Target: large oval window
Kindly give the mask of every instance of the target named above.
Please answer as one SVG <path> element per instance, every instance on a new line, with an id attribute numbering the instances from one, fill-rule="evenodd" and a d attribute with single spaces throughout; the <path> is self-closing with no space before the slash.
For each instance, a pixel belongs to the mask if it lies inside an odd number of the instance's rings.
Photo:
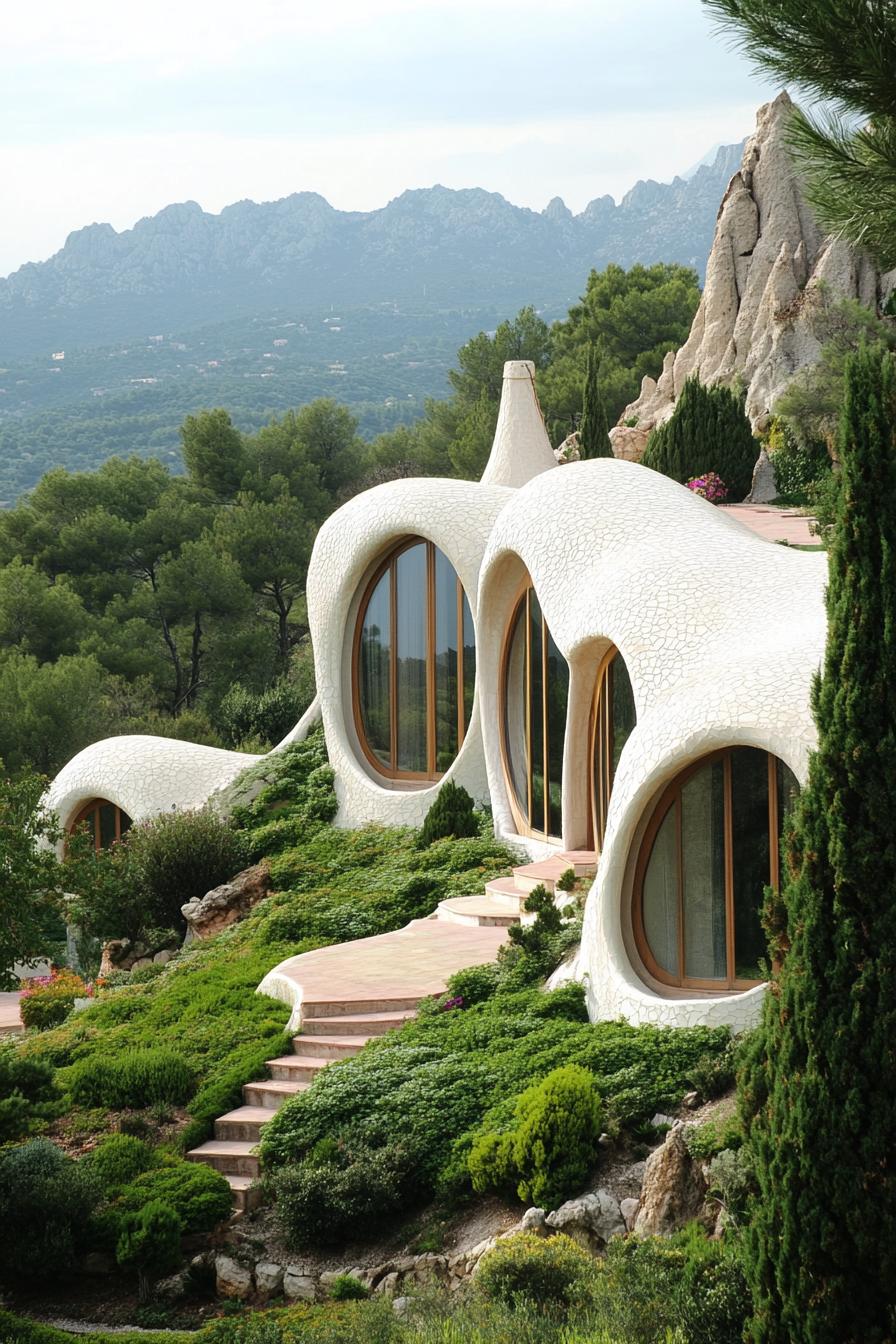
<path id="1" fill-rule="evenodd" d="M 437 780 L 455 759 L 470 723 L 475 679 L 475 641 L 470 607 L 458 577 L 444 554 L 430 542 L 414 538 L 395 549 L 381 564 L 364 593 L 356 632 L 353 676 L 356 729 L 366 757 L 379 772 L 393 779 Z"/>
<path id="2" fill-rule="evenodd" d="M 756 748 L 734 747 L 714 754 L 683 773 L 664 793 L 647 829 L 636 873 L 633 920 L 638 950 L 649 972 L 670 985 L 707 989 L 744 989 L 761 982 L 767 946 L 760 919 L 765 886 L 780 886 L 780 841 L 787 812 L 799 790 L 795 775 L 782 761 Z"/>
<path id="3" fill-rule="evenodd" d="M 603 847 L 610 797 L 621 752 L 636 724 L 634 695 L 626 664 L 619 651 L 613 648 L 604 659 L 599 670 L 592 709 L 591 742 L 592 775 L 591 782 L 591 821 L 594 847 L 599 851 Z"/>
<path id="4" fill-rule="evenodd" d="M 521 832 L 560 837 L 562 833 L 562 771 L 569 685 L 569 667 L 552 638 L 534 590 L 530 585 L 520 599 L 514 611 L 506 645 L 502 683 L 504 764 L 516 821 Z"/>

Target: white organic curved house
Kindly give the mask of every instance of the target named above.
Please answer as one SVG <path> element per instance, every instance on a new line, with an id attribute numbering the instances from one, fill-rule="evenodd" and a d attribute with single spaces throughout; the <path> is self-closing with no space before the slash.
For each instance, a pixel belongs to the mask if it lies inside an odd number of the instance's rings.
<path id="1" fill-rule="evenodd" d="M 496 833 L 541 858 L 554 849 L 599 852 L 576 972 L 586 983 L 591 1016 L 686 1025 L 711 1022 L 739 1028 L 754 1021 L 762 992 L 758 967 L 765 950 L 758 914 L 765 886 L 779 879 L 779 842 L 784 814 L 804 775 L 815 735 L 809 705 L 811 682 L 824 650 L 826 557 L 771 544 L 676 483 L 630 462 L 602 459 L 557 467 L 537 404 L 532 365 L 509 363 L 492 455 L 480 483 L 436 479 L 394 480 L 352 499 L 326 522 L 315 543 L 307 586 L 319 705 L 339 800 L 338 825 L 420 823 L 445 779 L 455 780 L 493 810 Z M 67 826 L 95 800 L 107 800 L 135 819 L 171 807 L 197 807 L 255 758 L 146 737 L 109 739 L 78 755 L 54 781 L 49 800 Z"/>

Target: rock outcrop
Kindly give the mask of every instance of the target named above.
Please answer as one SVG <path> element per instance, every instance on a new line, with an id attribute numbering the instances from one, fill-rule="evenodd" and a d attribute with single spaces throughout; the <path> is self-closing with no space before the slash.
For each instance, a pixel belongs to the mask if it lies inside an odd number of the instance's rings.
<path id="1" fill-rule="evenodd" d="M 675 1121 L 663 1144 L 652 1152 L 647 1160 L 638 1213 L 634 1223 L 634 1232 L 639 1236 L 668 1235 L 698 1216 L 703 1208 L 707 1189 L 706 1178 L 701 1167 L 690 1155 L 685 1141 L 687 1128 L 681 1121 Z"/>
<path id="2" fill-rule="evenodd" d="M 787 143 L 787 126 L 794 107 L 789 95 L 785 91 L 758 111 L 756 132 L 746 143 L 741 166 L 731 180 L 720 206 L 702 299 L 685 346 L 667 355 L 659 381 L 644 378 L 639 398 L 627 407 L 611 436 L 616 457 L 630 457 L 643 450 L 649 430 L 668 419 L 687 378 L 696 373 L 705 384 L 741 382 L 747 388 L 746 405 L 754 430 L 766 427 L 778 397 L 799 370 L 817 361 L 820 345 L 815 324 L 821 304 L 849 297 L 873 309 L 891 292 L 893 277 L 882 277 L 871 261 L 839 239 L 824 237 L 803 194 Z"/>
<path id="3" fill-rule="evenodd" d="M 262 898 L 268 894 L 271 884 L 269 865 L 263 862 L 239 873 L 230 881 L 208 892 L 205 896 L 191 900 L 181 908 L 188 925 L 188 940 L 195 938 L 204 939 L 211 938 L 225 928 L 243 919 Z"/>

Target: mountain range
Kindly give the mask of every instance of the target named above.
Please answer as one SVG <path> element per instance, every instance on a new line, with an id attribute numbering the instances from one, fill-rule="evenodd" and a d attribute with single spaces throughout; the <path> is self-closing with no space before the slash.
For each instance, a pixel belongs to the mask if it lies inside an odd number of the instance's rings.
<path id="1" fill-rule="evenodd" d="M 112 452 L 138 452 L 178 458 L 177 428 L 185 415 L 206 405 L 224 405 L 244 429 L 254 429 L 275 413 L 322 395 L 336 396 L 358 413 L 362 433 L 372 434 L 419 414 L 426 396 L 444 396 L 453 355 L 466 340 L 532 303 L 548 321 L 561 318 L 582 293 L 591 268 L 663 261 L 689 264 L 703 277 L 721 197 L 741 158 L 742 145 L 730 145 L 670 184 L 641 180 L 619 201 L 601 196 L 576 215 L 557 197 L 539 213 L 481 189 L 428 188 L 408 191 L 370 213 L 337 210 L 318 194 L 301 192 L 271 203 L 239 202 L 211 215 L 194 202 L 174 204 L 118 233 L 110 224 L 91 224 L 70 234 L 63 248 L 46 261 L 26 264 L 0 282 L 0 503 L 11 501 L 56 462 L 79 470 L 96 465 Z"/>

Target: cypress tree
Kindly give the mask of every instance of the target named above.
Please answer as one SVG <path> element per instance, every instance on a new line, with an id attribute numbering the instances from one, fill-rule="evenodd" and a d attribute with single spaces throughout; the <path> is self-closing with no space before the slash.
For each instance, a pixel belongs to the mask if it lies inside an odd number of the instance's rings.
<path id="1" fill-rule="evenodd" d="M 757 1193 L 747 1235 L 747 1257 L 754 1295 L 754 1344 L 883 1344 L 896 1334 L 896 815 L 896 368 L 882 347 L 863 347 L 847 362 L 844 403 L 838 437 L 843 489 L 829 563 L 827 646 L 822 670 L 812 690 L 818 742 L 788 836 L 788 873 L 780 902 L 768 911 L 767 926 L 783 913 L 779 950 L 787 950 L 766 999 L 763 1022 L 741 1077 L 741 1102 L 757 1177 Z"/>
<path id="2" fill-rule="evenodd" d="M 734 502 L 742 500 L 750 491 L 758 448 L 745 412 L 743 394 L 720 385 L 708 387 L 694 374 L 686 381 L 670 419 L 651 433 L 642 463 L 682 483 L 711 471 L 720 477 L 728 489 L 728 499 Z"/>
<path id="3" fill-rule="evenodd" d="M 582 460 L 614 456 L 609 438 L 609 421 L 600 378 L 602 353 L 598 345 L 592 344 L 587 350 L 586 373 L 583 391 L 583 409 L 580 432 L 579 454 Z"/>

